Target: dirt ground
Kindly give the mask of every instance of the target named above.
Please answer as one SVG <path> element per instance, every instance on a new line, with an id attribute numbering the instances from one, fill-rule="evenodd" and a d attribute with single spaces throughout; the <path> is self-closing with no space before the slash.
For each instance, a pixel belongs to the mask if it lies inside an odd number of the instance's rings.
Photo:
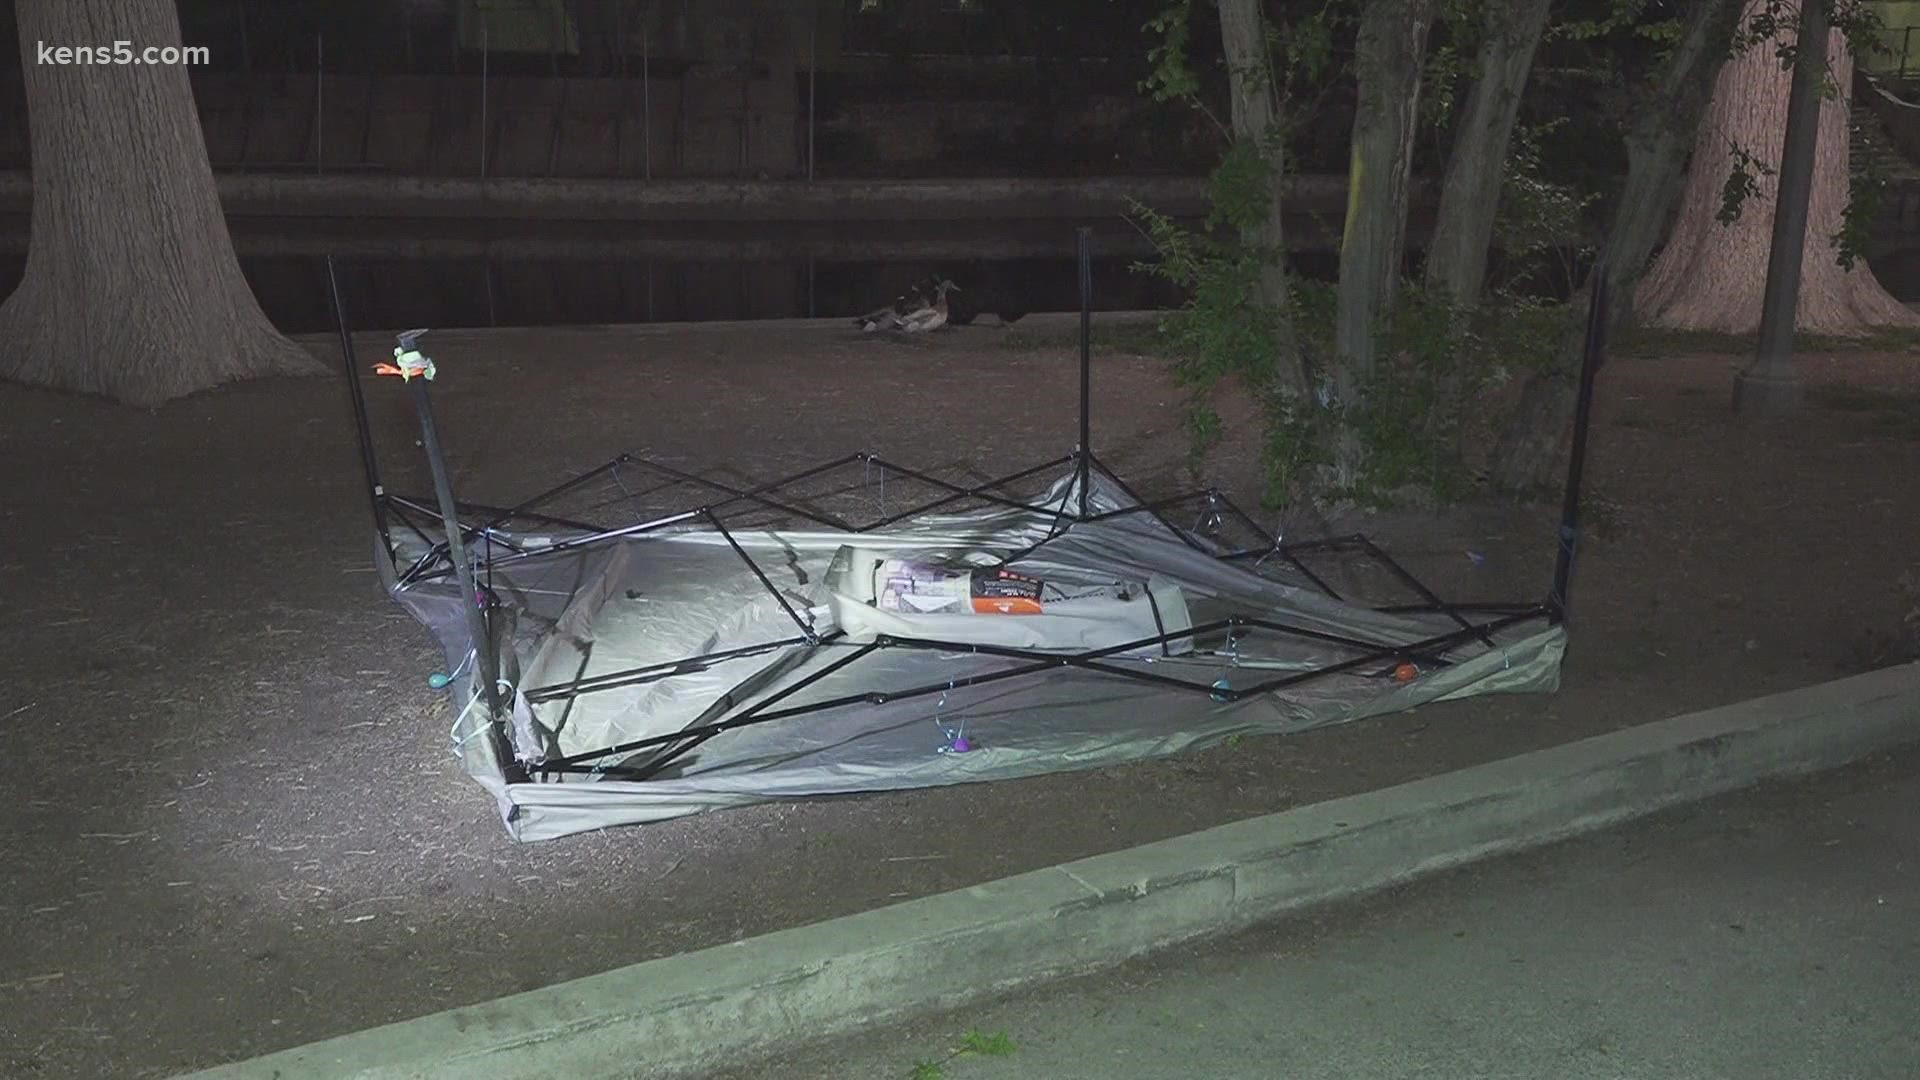
<path id="1" fill-rule="evenodd" d="M 1920 358 L 1847 352 L 1804 358 L 1811 405 L 1784 426 L 1740 427 L 1727 409 L 1736 356 L 1618 357 L 1603 377 L 1591 461 L 1592 526 L 1574 588 L 1571 648 L 1559 694 L 1481 699 L 1153 763 L 1025 781 L 769 805 L 533 845 L 513 845 L 447 750 L 448 708 L 425 679 L 441 663 L 427 634 L 378 591 L 342 382 L 295 379 L 225 388 L 145 414 L 97 401 L 0 386 L 0 790 L 0 1077 L 159 1077 L 647 959 L 766 932 L 1840 675 L 1895 658 L 1881 643 L 1913 603 L 1896 582 L 1920 560 Z M 906 347 L 861 339 L 837 325 L 437 332 L 438 404 L 463 496 L 502 503 L 628 448 L 688 467 L 768 477 L 860 448 L 927 465 L 1006 470 L 1070 451 L 1075 384 L 1070 348 L 1010 348 L 1008 331 L 976 326 Z M 1370 532 L 1459 599 L 1534 599 L 1546 591 L 1557 508 L 1468 507 L 1374 521 Z M 1150 496 L 1179 487 L 1184 448 L 1163 361 L 1103 349 L 1095 377 L 1096 447 Z M 427 490 L 399 387 L 368 380 L 392 488 Z M 1253 473 L 1242 456 L 1214 478 L 1241 493 Z M 1353 522 L 1288 522 L 1291 536 Z M 388 343 L 364 337 L 369 362 Z"/>

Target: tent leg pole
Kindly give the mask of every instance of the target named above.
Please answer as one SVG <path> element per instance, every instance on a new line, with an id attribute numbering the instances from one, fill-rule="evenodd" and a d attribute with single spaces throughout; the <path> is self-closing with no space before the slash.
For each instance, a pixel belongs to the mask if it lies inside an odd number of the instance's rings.
<path id="1" fill-rule="evenodd" d="M 476 673 L 482 682 L 482 690 L 489 712 L 490 724 L 500 716 L 497 659 L 494 655 L 487 618 L 481 609 L 475 582 L 467 561 L 462 528 L 451 487 L 443 449 L 439 440 L 425 378 L 411 378 L 406 381 L 410 387 L 445 531 L 447 550 L 460 590 L 462 604 L 475 651 Z"/>
<path id="2" fill-rule="evenodd" d="M 1580 500 L 1597 371 L 1603 359 L 1606 343 L 1608 297 L 1606 276 L 1603 271 L 1595 277 L 1588 315 L 1567 476 L 1563 499 L 1563 512 L 1558 534 L 1558 554 L 1548 603 L 1555 622 L 1565 622 L 1568 610 L 1570 581 L 1577 552 Z"/>
<path id="3" fill-rule="evenodd" d="M 1079 517 L 1085 518 L 1089 511 L 1089 499 L 1091 446 L 1090 423 L 1091 374 L 1090 361 L 1091 281 L 1091 226 L 1082 226 L 1077 229 L 1077 263 L 1080 304 L 1079 423 L 1077 462 L 1079 497 Z"/>
<path id="4" fill-rule="evenodd" d="M 349 391 L 364 479 L 379 543 L 386 554 L 386 565 L 380 568 L 382 577 L 391 586 L 396 569 L 393 556 L 394 548 L 386 510 L 386 496 L 379 476 L 364 393 L 358 378 L 357 364 L 332 257 L 328 256 L 325 261 L 331 304 L 335 318 L 344 370 Z"/>

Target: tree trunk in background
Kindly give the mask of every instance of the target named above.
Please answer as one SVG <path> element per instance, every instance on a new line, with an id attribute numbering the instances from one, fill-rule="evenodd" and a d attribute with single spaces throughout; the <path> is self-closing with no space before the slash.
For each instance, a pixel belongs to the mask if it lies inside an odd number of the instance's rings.
<path id="1" fill-rule="evenodd" d="M 1390 305 L 1403 267 L 1411 163 L 1421 76 L 1431 17 L 1431 0 L 1366 0 L 1356 48 L 1358 99 L 1352 138 L 1348 204 L 1342 241 L 1336 311 L 1334 389 L 1341 403 L 1355 404 L 1375 367 L 1376 331 Z M 1361 450 L 1357 439 L 1346 432 L 1335 449 L 1334 484 L 1350 487 L 1357 479 Z"/>
<path id="2" fill-rule="evenodd" d="M 1631 324 L 1633 290 L 1667 225 L 1670 209 L 1681 189 L 1688 152 L 1696 141 L 1718 72 L 1722 69 L 1741 11 L 1741 0 L 1691 0 L 1685 11 L 1686 27 L 1652 86 L 1640 97 L 1644 104 L 1626 137 L 1630 167 L 1593 274 L 1607 281 L 1612 302 L 1611 327 Z M 1572 321 L 1556 366 L 1537 374 L 1525 385 L 1513 415 L 1507 421 L 1491 461 L 1489 480 L 1496 491 L 1517 497 L 1538 493 L 1551 483 L 1567 439 L 1575 404 L 1583 319 Z"/>
<path id="3" fill-rule="evenodd" d="M 1282 389 L 1298 394 L 1307 388 L 1291 316 L 1291 299 L 1285 263 L 1286 253 L 1282 223 L 1284 180 L 1284 150 L 1277 130 L 1278 104 L 1266 37 L 1266 25 L 1258 0 L 1218 0 L 1224 52 L 1230 75 L 1232 134 L 1236 141 L 1257 146 L 1269 167 L 1268 180 L 1271 190 L 1265 222 L 1242 241 L 1267 255 L 1260 282 L 1261 300 L 1276 313 L 1276 374 Z"/>
<path id="4" fill-rule="evenodd" d="M 36 43 L 89 44 L 127 40 L 134 49 L 182 43 L 174 0 L 18 0 L 16 13 L 29 115 L 33 190 L 30 245 L 22 283 L 0 308 L 0 377 L 53 388 L 100 394 L 145 407 L 236 378 L 321 371 L 320 363 L 269 325 L 241 273 L 218 199 L 185 66 L 151 65 L 58 65 L 36 63 Z"/>
<path id="5" fill-rule="evenodd" d="M 1463 305 L 1477 302 L 1483 285 L 1495 221 L 1505 178 L 1508 148 L 1523 92 L 1552 0 L 1496 0 L 1486 14 L 1486 39 L 1481 47 L 1479 72 L 1451 149 L 1437 212 L 1436 226 L 1426 253 L 1424 281 L 1427 288 Z"/>
<path id="6" fill-rule="evenodd" d="M 1716 219 L 1731 164 L 1729 140 L 1777 169 L 1784 136 L 1791 72 L 1783 69 L 1771 43 L 1763 43 L 1728 61 L 1718 77 L 1706 123 L 1700 129 L 1673 233 L 1636 294 L 1636 306 L 1649 326 L 1746 334 L 1759 327 L 1774 217 L 1776 176 L 1756 176 L 1759 192 L 1746 200 L 1739 218 L 1729 226 Z M 1828 34 L 1828 54 L 1839 95 L 1822 100 L 1796 320 L 1797 331 L 1836 335 L 1862 335 L 1879 326 L 1920 326 L 1920 317 L 1889 296 L 1862 261 L 1849 271 L 1840 266 L 1834 237 L 1841 229 L 1849 196 L 1849 112 L 1853 63 L 1841 31 Z"/>

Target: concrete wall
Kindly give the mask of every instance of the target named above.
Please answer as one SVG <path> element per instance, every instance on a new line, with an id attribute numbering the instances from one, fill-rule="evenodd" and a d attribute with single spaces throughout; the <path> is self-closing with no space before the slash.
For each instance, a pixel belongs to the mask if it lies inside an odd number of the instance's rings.
<path id="1" fill-rule="evenodd" d="M 800 155 L 803 130 L 793 90 L 764 79 L 747 80 L 701 77 L 643 80 L 495 77 L 306 75 L 212 74 L 195 77 L 209 157 L 217 170 L 377 171 L 405 175 L 509 177 L 791 177 L 804 171 Z M 0 164 L 24 168 L 21 150 L 0 141 Z"/>
<path id="2" fill-rule="evenodd" d="M 702 68 L 650 79 L 516 76 L 370 75 L 195 72 L 193 78 L 209 153 L 216 170 L 376 171 L 400 175 L 473 177 L 484 173 L 491 177 L 789 179 L 807 176 L 809 88 L 806 73 L 766 66 L 751 74 Z M 822 75 L 813 137 L 818 177 L 1057 176 L 1112 174 L 1199 175 L 1218 157 L 1217 140 L 1200 118 L 1126 94 L 1086 94 L 1050 105 L 1035 100 L 874 94 L 864 85 L 834 84 Z M 0 125 L 0 171 L 29 167 L 25 124 Z M 0 85 L 0 109 L 22 115 L 20 88 Z"/>

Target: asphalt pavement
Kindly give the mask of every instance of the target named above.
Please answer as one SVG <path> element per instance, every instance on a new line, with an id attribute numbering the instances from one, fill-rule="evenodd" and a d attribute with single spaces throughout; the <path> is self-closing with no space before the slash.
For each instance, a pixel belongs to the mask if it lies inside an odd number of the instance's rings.
<path id="1" fill-rule="evenodd" d="M 711 1080 L 1186 1080 L 1455 1080 L 1810 1080 L 1920 1077 L 1920 752 L 1904 752 L 1812 778 L 1775 783 L 1657 815 L 1625 828 L 1436 876 L 1396 890 L 1006 999 L 789 1052 Z"/>

